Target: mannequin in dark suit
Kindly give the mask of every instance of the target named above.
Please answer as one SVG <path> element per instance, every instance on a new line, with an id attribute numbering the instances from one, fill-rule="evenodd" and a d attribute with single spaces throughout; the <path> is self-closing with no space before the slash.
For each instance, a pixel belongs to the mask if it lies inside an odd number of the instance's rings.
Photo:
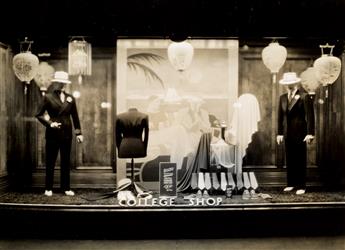
<path id="1" fill-rule="evenodd" d="M 313 104 L 310 99 L 307 92 L 299 85 L 301 79 L 297 77 L 294 72 L 284 73 L 284 77 L 279 83 L 285 85 L 288 92 L 280 96 L 278 114 L 278 130 L 277 143 L 279 144 L 285 141 L 285 142 L 287 177 L 287 186 L 283 191 L 291 191 L 295 188 L 297 188 L 296 194 L 305 194 L 306 178 L 307 152 L 306 143 L 311 143 L 314 138 L 314 113 Z"/>
<path id="2" fill-rule="evenodd" d="M 125 193 L 124 198 L 130 200 L 134 198 L 133 193 L 139 197 L 149 199 L 153 196 L 148 192 L 144 191 L 144 189 L 134 182 L 134 158 L 146 157 L 147 153 L 148 140 L 149 136 L 149 124 L 148 115 L 140 112 L 135 108 L 131 108 L 126 112 L 122 113 L 117 116 L 116 121 L 116 144 L 118 151 L 118 158 L 131 158 L 131 184 L 127 187 L 128 191 L 124 191 Z M 120 191 L 118 194 L 118 200 L 123 199 L 119 197 L 124 195 Z M 119 192 L 118 188 L 115 192 Z M 120 179 L 119 183 L 122 181 Z"/>
<path id="3" fill-rule="evenodd" d="M 61 188 L 65 193 L 67 195 L 73 196 L 74 192 L 70 188 L 70 157 L 72 137 L 72 118 L 76 136 L 79 143 L 83 141 L 83 137 L 81 133 L 81 128 L 75 100 L 73 96 L 64 92 L 65 84 L 70 83 L 67 72 L 57 71 L 38 111 L 36 117 L 46 128 L 46 172 L 45 195 L 50 196 L 52 195 L 54 172 L 55 165 L 58 153 L 60 150 L 61 166 Z M 48 112 L 49 118 L 45 117 L 45 112 Z"/>
<path id="4" fill-rule="evenodd" d="M 146 157 L 147 153 L 147 149 L 149 133 L 149 128 L 148 115 L 140 112 L 136 108 L 131 108 L 126 112 L 122 113 L 117 116 L 116 123 L 116 143 L 118 150 L 118 158 L 135 158 Z M 144 137 L 142 136 L 144 132 Z"/>

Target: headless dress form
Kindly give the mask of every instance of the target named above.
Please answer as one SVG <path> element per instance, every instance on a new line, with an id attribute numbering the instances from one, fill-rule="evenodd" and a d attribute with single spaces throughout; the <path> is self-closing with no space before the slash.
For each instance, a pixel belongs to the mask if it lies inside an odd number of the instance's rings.
<path id="1" fill-rule="evenodd" d="M 147 153 L 148 138 L 149 132 L 149 126 L 148 115 L 140 112 L 135 108 L 131 108 L 126 112 L 119 114 L 116 119 L 116 144 L 118 151 L 118 158 L 131 158 L 131 173 L 132 185 L 136 185 L 134 178 L 134 158 L 139 158 L 146 157 Z"/>

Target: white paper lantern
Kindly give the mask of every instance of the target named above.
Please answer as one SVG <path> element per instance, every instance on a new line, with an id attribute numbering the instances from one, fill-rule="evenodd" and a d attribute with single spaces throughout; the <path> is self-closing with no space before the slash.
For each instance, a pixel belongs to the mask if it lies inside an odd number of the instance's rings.
<path id="1" fill-rule="evenodd" d="M 307 90 L 309 94 L 315 94 L 316 89 L 320 86 L 320 82 L 318 80 L 316 76 L 316 71 L 314 67 L 308 67 L 305 71 L 301 73 L 300 77 L 301 79 L 301 83 L 303 87 L 303 88 Z"/>
<path id="2" fill-rule="evenodd" d="M 314 67 L 316 71 L 316 78 L 321 82 L 323 86 L 326 86 L 332 84 L 336 81 L 340 74 L 341 68 L 341 60 L 338 58 L 331 55 L 324 54 L 314 62 Z"/>
<path id="3" fill-rule="evenodd" d="M 39 62 L 39 60 L 37 56 L 33 55 L 30 51 L 25 51 L 27 52 L 22 52 L 18 54 L 16 54 L 13 58 L 13 69 L 15 74 L 20 81 L 25 82 L 29 84 L 32 79 L 36 76 L 38 68 Z"/>
<path id="4" fill-rule="evenodd" d="M 36 83 L 40 88 L 41 91 L 46 91 L 51 82 L 52 78 L 53 80 L 54 73 L 55 71 L 53 67 L 46 62 L 41 62 L 38 67 L 37 73 L 34 79 Z"/>
<path id="5" fill-rule="evenodd" d="M 189 67 L 192 61 L 194 53 L 194 49 L 192 45 L 185 41 L 181 41 L 183 42 L 172 42 L 168 47 L 167 54 L 168 52 L 168 58 L 171 63 L 175 69 L 179 71 L 183 71 Z"/>
<path id="6" fill-rule="evenodd" d="M 262 59 L 265 66 L 274 74 L 278 73 L 280 69 L 284 64 L 286 60 L 287 56 L 287 52 L 286 48 L 282 46 L 277 42 L 272 42 L 266 47 L 262 50 Z"/>

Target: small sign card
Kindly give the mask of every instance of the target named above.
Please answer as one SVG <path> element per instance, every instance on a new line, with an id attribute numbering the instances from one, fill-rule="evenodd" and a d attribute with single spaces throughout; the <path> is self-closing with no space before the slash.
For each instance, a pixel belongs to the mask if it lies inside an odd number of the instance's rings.
<path id="1" fill-rule="evenodd" d="M 176 163 L 164 162 L 160 162 L 159 165 L 159 196 L 162 197 L 177 197 L 177 168 Z"/>

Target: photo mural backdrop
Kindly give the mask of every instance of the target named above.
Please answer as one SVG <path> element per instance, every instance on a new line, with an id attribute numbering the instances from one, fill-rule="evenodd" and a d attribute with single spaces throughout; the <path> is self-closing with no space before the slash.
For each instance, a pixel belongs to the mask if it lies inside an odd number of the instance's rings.
<path id="1" fill-rule="evenodd" d="M 212 123 L 216 120 L 229 124 L 233 111 L 232 106 L 238 95 L 238 40 L 187 40 L 194 48 L 194 55 L 191 65 L 185 70 L 181 72 L 174 69 L 167 56 L 167 49 L 171 41 L 167 40 L 139 39 L 118 39 L 117 44 L 117 85 L 116 90 L 117 114 L 124 112 L 131 108 L 136 108 L 141 112 L 148 114 L 149 118 L 149 139 L 147 157 L 135 159 L 136 173 L 139 179 L 143 180 L 144 171 L 151 166 L 151 176 L 158 176 L 158 161 L 165 161 L 176 162 L 178 170 L 185 167 L 185 157 L 196 152 L 201 134 L 211 130 Z M 118 180 L 126 175 L 126 165 L 131 159 L 117 159 L 117 170 Z"/>

